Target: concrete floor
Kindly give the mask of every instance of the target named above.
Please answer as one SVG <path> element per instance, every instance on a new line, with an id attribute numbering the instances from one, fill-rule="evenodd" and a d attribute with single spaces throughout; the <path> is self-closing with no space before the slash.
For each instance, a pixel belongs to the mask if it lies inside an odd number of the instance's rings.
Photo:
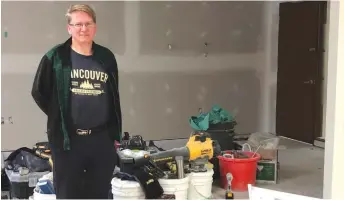
<path id="1" fill-rule="evenodd" d="M 323 184 L 324 151 L 323 149 L 288 139 L 281 138 L 280 145 L 286 147 L 285 149 L 279 151 L 279 163 L 280 161 L 279 179 L 277 184 L 258 184 L 257 187 L 259 187 L 296 194 L 319 198 L 322 198 Z M 176 147 L 184 146 L 188 139 L 181 139 L 179 140 L 156 141 L 157 146 L 165 147 L 163 149 L 169 149 Z M 213 187 L 213 199 L 224 199 L 225 190 L 219 187 L 219 185 L 215 180 Z M 248 195 L 247 191 L 242 193 L 235 193 L 235 199 L 248 199 Z"/>
<path id="2" fill-rule="evenodd" d="M 279 151 L 279 163 L 280 161 L 279 179 L 277 184 L 257 184 L 257 187 L 260 187 L 280 191 L 302 195 L 318 198 L 322 198 L 323 186 L 323 178 L 324 156 L 324 150 L 313 146 L 288 139 L 282 138 L 280 144 L 287 148 Z M 224 199 L 225 190 L 219 187 L 215 181 L 213 188 L 213 199 Z M 242 193 L 235 193 L 235 199 L 248 199 L 248 195 L 246 191 Z"/>

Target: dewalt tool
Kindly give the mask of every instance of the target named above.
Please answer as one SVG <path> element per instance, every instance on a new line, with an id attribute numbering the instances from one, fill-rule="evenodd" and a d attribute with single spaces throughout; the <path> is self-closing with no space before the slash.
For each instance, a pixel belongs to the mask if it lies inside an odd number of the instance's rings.
<path id="1" fill-rule="evenodd" d="M 185 147 L 177 148 L 152 154 L 147 154 L 142 157 L 138 158 L 134 158 L 134 163 L 148 163 L 149 160 L 157 165 L 172 162 L 174 161 L 176 156 L 180 156 L 183 157 L 183 160 L 189 162 L 190 166 L 190 171 L 205 171 L 207 170 L 205 166 L 208 162 L 213 156 L 214 152 L 213 142 L 211 138 L 208 134 L 201 132 L 197 133 L 194 133 L 189 139 Z"/>
<path id="2" fill-rule="evenodd" d="M 232 174 L 228 173 L 226 176 L 228 183 L 227 189 L 225 193 L 225 199 L 234 199 L 234 194 L 231 189 L 231 183 L 233 179 L 233 178 Z"/>

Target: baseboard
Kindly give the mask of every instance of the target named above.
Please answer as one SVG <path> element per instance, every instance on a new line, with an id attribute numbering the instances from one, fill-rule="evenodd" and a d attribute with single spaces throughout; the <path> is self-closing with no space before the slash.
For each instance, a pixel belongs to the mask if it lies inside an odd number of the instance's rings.
<path id="1" fill-rule="evenodd" d="M 315 140 L 323 142 L 325 142 L 325 138 L 323 137 L 317 137 Z"/>
<path id="2" fill-rule="evenodd" d="M 280 136 L 278 137 L 282 138 L 294 141 L 300 143 L 307 145 L 311 145 L 311 146 L 314 144 L 305 142 L 290 138 L 284 136 Z"/>
<path id="3" fill-rule="evenodd" d="M 325 148 L 325 139 L 320 137 L 319 137 L 315 139 L 314 142 L 314 146 L 321 148 Z"/>

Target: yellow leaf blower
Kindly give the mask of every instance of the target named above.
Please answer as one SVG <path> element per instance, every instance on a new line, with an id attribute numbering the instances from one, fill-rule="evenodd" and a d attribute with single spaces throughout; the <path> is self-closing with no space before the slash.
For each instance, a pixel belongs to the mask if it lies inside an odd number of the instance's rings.
<path id="1" fill-rule="evenodd" d="M 170 162 L 174 161 L 176 156 L 182 156 L 184 160 L 190 162 L 190 171 L 205 171 L 207 170 L 205 166 L 208 162 L 213 156 L 214 152 L 213 142 L 211 138 L 208 134 L 201 132 L 197 133 L 194 133 L 189 139 L 185 147 L 176 148 L 152 154 L 147 154 L 142 157 L 134 159 L 136 163 L 147 163 L 144 161 L 150 161 L 156 164 L 161 164 Z"/>

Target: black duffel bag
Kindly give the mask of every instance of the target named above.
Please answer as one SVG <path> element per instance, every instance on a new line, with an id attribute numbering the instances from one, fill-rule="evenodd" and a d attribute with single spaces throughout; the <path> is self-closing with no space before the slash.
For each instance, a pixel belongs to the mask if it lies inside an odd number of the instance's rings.
<path id="1" fill-rule="evenodd" d="M 49 163 L 49 160 L 42 158 L 35 154 L 35 151 L 26 147 L 22 147 L 12 152 L 5 161 L 5 168 L 10 170 L 17 171 L 18 171 L 20 167 L 24 167 L 28 169 L 31 172 L 40 172 L 51 171 L 51 167 Z"/>

